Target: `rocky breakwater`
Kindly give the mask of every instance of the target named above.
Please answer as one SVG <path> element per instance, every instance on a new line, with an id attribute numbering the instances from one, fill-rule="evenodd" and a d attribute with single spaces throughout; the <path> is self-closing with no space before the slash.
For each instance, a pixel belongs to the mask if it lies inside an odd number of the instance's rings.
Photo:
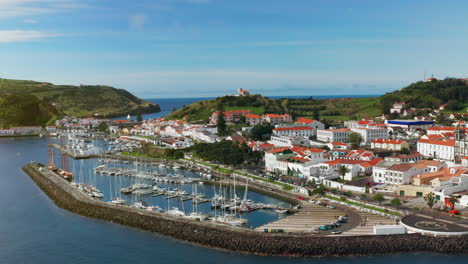
<path id="1" fill-rule="evenodd" d="M 30 164 L 22 168 L 33 180 L 59 207 L 81 215 L 154 232 L 186 241 L 210 247 L 226 250 L 248 253 L 267 255 L 308 256 L 333 256 L 382 254 L 393 253 L 423 251 L 430 252 L 464 254 L 468 254 L 468 237 L 429 237 L 415 234 L 411 235 L 336 237 L 320 237 L 310 234 L 282 234 L 260 233 L 249 230 L 217 225 L 207 222 L 198 222 L 180 218 L 173 218 L 163 214 L 143 211 L 122 206 L 116 206 L 100 201 L 95 200 L 80 192 L 63 179 L 39 165 Z"/>

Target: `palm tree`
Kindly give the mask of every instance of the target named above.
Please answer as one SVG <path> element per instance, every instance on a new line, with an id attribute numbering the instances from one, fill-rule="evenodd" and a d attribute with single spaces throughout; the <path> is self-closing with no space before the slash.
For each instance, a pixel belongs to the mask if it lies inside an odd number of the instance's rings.
<path id="1" fill-rule="evenodd" d="M 435 195 L 431 192 L 429 193 L 424 196 L 424 200 L 425 200 L 429 208 L 432 209 L 433 206 L 436 200 Z"/>
<path id="2" fill-rule="evenodd" d="M 342 165 L 338 168 L 338 172 L 341 177 L 341 182 L 343 183 L 345 182 L 344 177 L 346 174 L 347 173 L 350 171 L 346 166 Z"/>

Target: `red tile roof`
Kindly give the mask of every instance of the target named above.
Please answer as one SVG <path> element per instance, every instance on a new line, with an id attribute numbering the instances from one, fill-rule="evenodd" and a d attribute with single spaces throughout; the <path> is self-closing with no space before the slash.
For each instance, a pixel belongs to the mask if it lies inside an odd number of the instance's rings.
<path id="1" fill-rule="evenodd" d="M 297 121 L 295 123 L 310 124 L 316 121 L 317 120 L 308 119 L 303 117 L 299 117 Z"/>
<path id="2" fill-rule="evenodd" d="M 450 127 L 447 126 L 443 127 L 431 127 L 426 130 L 430 131 L 455 131 L 456 128 L 454 127 Z"/>
<path id="3" fill-rule="evenodd" d="M 431 144 L 435 145 L 452 146 L 452 147 L 455 146 L 455 141 L 454 139 L 438 140 L 425 139 L 421 139 L 417 142 L 420 143 Z"/>
<path id="4" fill-rule="evenodd" d="M 248 118 L 261 118 L 261 116 L 253 114 L 246 114 L 245 117 Z"/>

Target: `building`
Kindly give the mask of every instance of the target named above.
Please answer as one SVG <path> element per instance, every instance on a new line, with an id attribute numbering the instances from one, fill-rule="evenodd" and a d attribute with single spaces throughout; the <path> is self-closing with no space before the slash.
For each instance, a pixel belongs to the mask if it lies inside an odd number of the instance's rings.
<path id="1" fill-rule="evenodd" d="M 343 142 L 330 142 L 332 143 L 328 143 L 327 145 L 330 149 L 331 150 L 338 150 L 349 149 L 349 144 L 347 144 Z"/>
<path id="2" fill-rule="evenodd" d="M 407 141 L 395 139 L 374 139 L 371 143 L 371 148 L 373 149 L 377 149 L 395 151 L 400 151 L 403 149 L 409 149 L 409 144 Z"/>
<path id="3" fill-rule="evenodd" d="M 370 161 L 371 160 L 375 158 L 377 158 L 376 157 L 372 151 L 364 150 L 351 150 L 346 154 L 345 159 L 362 160 Z"/>
<path id="4" fill-rule="evenodd" d="M 380 183 L 384 183 L 394 185 L 409 184 L 414 176 L 419 174 L 437 171 L 446 166 L 446 164 L 442 162 L 425 160 L 421 160 L 416 163 L 405 163 L 393 162 L 384 160 L 375 165 L 373 169 L 373 176 L 374 182 Z"/>
<path id="5" fill-rule="evenodd" d="M 423 155 L 415 151 L 414 151 L 407 155 L 403 154 L 400 154 L 392 156 L 385 157 L 384 159 L 388 161 L 399 162 L 411 163 L 415 163 L 420 160 L 423 159 Z"/>
<path id="6" fill-rule="evenodd" d="M 297 146 L 310 147 L 310 140 L 307 139 L 309 138 L 304 137 L 290 136 L 272 135 L 270 140 L 269 142 L 275 146 L 278 147 L 290 147 Z"/>
<path id="7" fill-rule="evenodd" d="M 275 125 L 285 123 L 291 123 L 292 121 L 292 117 L 288 114 L 281 115 L 275 114 L 264 114 L 262 117 L 263 124 L 264 123 L 268 123 L 272 125 Z"/>
<path id="8" fill-rule="evenodd" d="M 238 96 L 248 96 L 250 95 L 249 91 L 245 90 L 242 88 L 238 88 Z"/>
<path id="9" fill-rule="evenodd" d="M 376 128 L 352 128 L 351 131 L 360 134 L 363 140 L 362 143 L 366 144 L 370 144 L 373 140 L 378 139 L 388 139 L 388 129 L 384 127 L 378 127 Z"/>
<path id="10" fill-rule="evenodd" d="M 325 151 L 321 149 L 299 147 L 295 146 L 296 147 L 286 147 L 276 148 L 265 153 L 265 170 L 270 173 L 278 175 L 290 176 L 300 178 L 306 178 L 310 179 L 318 176 L 318 169 L 312 165 L 325 161 L 324 154 Z"/>
<path id="11" fill-rule="evenodd" d="M 456 129 L 455 127 L 441 127 L 435 126 L 427 129 L 427 135 L 443 135 L 449 133 L 454 133 Z"/>
<path id="12" fill-rule="evenodd" d="M 420 139 L 417 143 L 417 151 L 423 155 L 424 157 L 452 161 L 454 161 L 455 155 L 455 140 L 451 139 L 440 140 Z"/>
<path id="13" fill-rule="evenodd" d="M 408 131 L 412 131 L 419 130 L 423 129 L 426 130 L 434 125 L 435 121 L 428 121 L 408 120 L 386 120 L 385 122 L 388 127 L 394 129 L 402 129 Z"/>
<path id="14" fill-rule="evenodd" d="M 316 120 L 304 118 L 305 117 L 299 117 L 294 123 L 301 126 L 309 126 L 313 128 L 314 128 L 314 135 L 315 137 L 315 132 L 322 129 L 325 129 L 325 125 L 322 123 Z"/>
<path id="15" fill-rule="evenodd" d="M 224 111 L 224 120 L 228 123 L 234 122 L 235 121 L 239 121 L 240 117 L 249 114 L 251 114 L 251 110 L 232 110 L 230 111 Z M 220 114 L 218 110 L 211 115 L 210 122 L 212 124 L 216 124 L 218 120 Z"/>
<path id="16" fill-rule="evenodd" d="M 339 129 L 326 129 L 318 130 L 317 133 L 317 140 L 328 143 L 331 142 L 349 142 L 349 135 L 351 132 L 351 130 L 346 128 L 343 128 Z"/>
<path id="17" fill-rule="evenodd" d="M 313 128 L 308 126 L 304 127 L 298 127 L 294 126 L 296 127 L 278 127 L 273 129 L 273 133 L 274 135 L 283 136 L 294 136 L 305 137 L 307 138 L 312 136 L 313 134 Z"/>
<path id="18" fill-rule="evenodd" d="M 395 102 L 392 108 L 390 109 L 390 113 L 396 113 L 401 114 L 403 111 L 405 105 L 407 105 L 403 102 Z"/>
<path id="19" fill-rule="evenodd" d="M 245 115 L 246 119 L 246 123 L 253 126 L 258 125 L 262 123 L 262 117 L 258 115 L 252 114 L 247 114 Z"/>
<path id="20" fill-rule="evenodd" d="M 0 129 L 0 136 L 10 136 L 14 135 L 14 133 L 15 131 L 11 129 Z"/>

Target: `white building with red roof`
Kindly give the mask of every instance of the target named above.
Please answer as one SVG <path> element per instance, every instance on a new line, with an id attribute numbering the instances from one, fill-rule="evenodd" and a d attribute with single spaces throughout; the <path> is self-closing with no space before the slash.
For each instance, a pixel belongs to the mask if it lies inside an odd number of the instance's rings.
<path id="1" fill-rule="evenodd" d="M 335 149 L 336 150 L 340 150 L 349 149 L 349 144 L 342 142 L 330 142 L 332 143 L 328 143 L 327 145 L 331 150 Z"/>
<path id="2" fill-rule="evenodd" d="M 245 90 L 242 88 L 238 88 L 238 96 L 249 96 L 250 94 L 250 92 L 246 90 Z"/>
<path id="3" fill-rule="evenodd" d="M 379 127 L 365 128 L 352 128 L 351 131 L 360 134 L 363 140 L 362 143 L 366 144 L 370 144 L 373 140 L 378 139 L 389 139 L 388 130 L 386 127 L 377 126 Z"/>
<path id="4" fill-rule="evenodd" d="M 262 123 L 262 117 L 258 115 L 254 114 L 247 114 L 245 115 L 246 119 L 246 123 L 253 126 L 256 125 L 258 125 Z"/>
<path id="5" fill-rule="evenodd" d="M 371 148 L 374 149 L 389 150 L 396 151 L 400 151 L 405 148 L 409 150 L 409 144 L 407 141 L 396 139 L 382 139 L 378 138 L 380 139 L 374 139 L 371 143 Z"/>
<path id="6" fill-rule="evenodd" d="M 454 161 L 455 151 L 455 139 L 432 140 L 434 139 L 420 139 L 417 143 L 417 151 L 427 158 L 441 159 L 443 160 Z"/>
<path id="7" fill-rule="evenodd" d="M 451 127 L 447 126 L 441 127 L 434 126 L 427 129 L 427 135 L 440 135 L 446 133 L 454 133 L 456 129 L 456 127 Z"/>
<path id="8" fill-rule="evenodd" d="M 398 113 L 398 114 L 402 113 L 404 108 L 406 104 L 403 102 L 395 102 L 392 108 L 390 109 L 390 113 Z"/>
<path id="9" fill-rule="evenodd" d="M 342 128 L 338 129 L 326 129 L 318 130 L 317 133 L 317 140 L 321 141 L 322 142 L 349 142 L 349 135 L 351 132 L 351 130 L 347 128 Z"/>
<path id="10" fill-rule="evenodd" d="M 300 117 L 294 122 L 296 125 L 303 126 L 309 126 L 315 129 L 313 130 L 315 131 L 322 129 L 325 129 L 325 125 L 317 120 L 310 119 L 302 117 Z"/>
<path id="11" fill-rule="evenodd" d="M 312 136 L 313 134 L 313 128 L 308 126 L 298 127 L 300 126 L 295 126 L 291 127 L 277 127 L 273 129 L 273 134 L 279 136 L 288 136 L 305 137 L 307 138 Z"/>
<path id="12" fill-rule="evenodd" d="M 262 119 L 264 123 L 268 123 L 272 125 L 276 125 L 284 123 L 291 123 L 292 121 L 292 117 L 288 114 L 279 115 L 277 114 L 264 114 L 262 117 Z"/>
<path id="13" fill-rule="evenodd" d="M 251 114 L 251 110 L 232 110 L 228 111 L 224 111 L 223 114 L 224 120 L 228 123 L 234 122 L 239 120 L 241 116 L 244 116 L 248 114 Z M 210 121 L 211 124 L 216 124 L 218 119 L 220 115 L 219 111 L 215 111 L 211 116 Z"/>
<path id="14" fill-rule="evenodd" d="M 277 147 L 290 147 L 297 146 L 310 147 L 310 141 L 307 137 L 295 136 L 290 136 L 272 135 L 270 140 L 269 142 Z"/>
<path id="15" fill-rule="evenodd" d="M 313 177 L 317 176 L 318 170 L 312 165 L 325 161 L 324 155 L 325 151 L 321 149 L 308 148 L 295 146 L 296 147 L 286 147 L 276 148 L 265 153 L 265 171 L 279 175 L 285 175 L 302 178 L 303 177 Z"/>
<path id="16" fill-rule="evenodd" d="M 376 157 L 372 151 L 364 150 L 351 150 L 345 157 L 345 159 L 362 160 L 369 161 L 375 158 L 377 158 Z"/>

